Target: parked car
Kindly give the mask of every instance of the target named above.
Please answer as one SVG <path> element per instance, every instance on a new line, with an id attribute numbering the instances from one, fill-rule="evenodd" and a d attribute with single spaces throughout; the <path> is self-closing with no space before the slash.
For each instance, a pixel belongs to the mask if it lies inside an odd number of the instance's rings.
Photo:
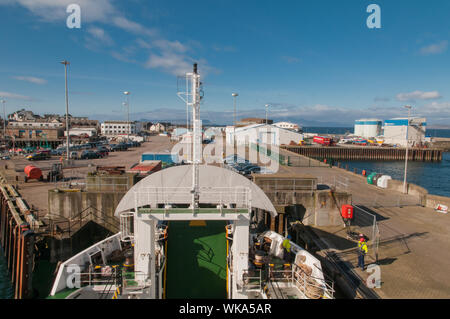
<path id="1" fill-rule="evenodd" d="M 102 158 L 109 155 L 109 152 L 107 150 L 103 149 L 98 149 L 94 151 L 95 153 L 100 154 L 98 155 Z"/>
<path id="2" fill-rule="evenodd" d="M 258 173 L 262 170 L 261 169 L 259 166 L 255 165 L 247 167 L 241 172 L 245 175 L 248 175 L 252 173 Z"/>
<path id="3" fill-rule="evenodd" d="M 80 159 L 95 159 L 100 158 L 100 155 L 95 152 L 88 150 L 86 150 L 81 153 Z"/>
<path id="4" fill-rule="evenodd" d="M 78 152 L 74 151 L 73 150 L 70 154 L 70 159 L 79 159 Z"/>
<path id="5" fill-rule="evenodd" d="M 129 148 L 123 143 L 119 143 L 121 144 L 115 144 L 111 146 L 111 152 L 120 151 L 125 151 Z"/>
<path id="6" fill-rule="evenodd" d="M 30 155 L 29 154 L 26 158 L 31 161 L 39 160 L 43 160 L 50 159 L 50 153 L 46 152 L 41 152 L 39 153 L 34 153 Z"/>

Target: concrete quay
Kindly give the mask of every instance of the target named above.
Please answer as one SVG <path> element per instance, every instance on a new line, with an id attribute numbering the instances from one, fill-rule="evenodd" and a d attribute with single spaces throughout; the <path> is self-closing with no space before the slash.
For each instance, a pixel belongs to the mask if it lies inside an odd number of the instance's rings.
<path id="1" fill-rule="evenodd" d="M 306 233 L 310 232 L 312 236 L 305 236 L 310 246 L 314 246 L 316 254 L 326 260 L 333 256 L 333 264 L 339 263 L 345 273 L 338 276 L 347 275 L 348 281 L 353 281 L 348 290 L 354 289 L 352 298 L 380 298 L 397 299 L 436 298 L 450 298 L 450 277 L 447 272 L 450 268 L 450 215 L 435 212 L 434 207 L 437 203 L 449 205 L 450 198 L 428 194 L 426 190 L 414 184 L 408 184 L 409 195 L 402 194 L 402 182 L 392 181 L 386 190 L 369 184 L 363 176 L 335 167 L 296 167 L 280 166 L 280 172 L 295 174 L 306 174 L 314 176 L 332 188 L 344 189 L 352 194 L 352 204 L 357 205 L 366 216 L 375 216 L 379 237 L 375 243 L 371 237 L 373 226 L 370 222 L 360 223 L 362 219 L 356 220 L 350 228 L 342 222 L 342 226 L 308 226 Z M 362 232 L 369 237 L 368 245 L 370 253 L 366 257 L 366 266 L 373 263 L 380 265 L 381 275 L 381 288 L 368 289 L 366 281 L 370 274 L 357 267 L 357 242 L 347 234 L 349 230 L 355 233 Z M 366 292 L 373 291 L 374 295 L 359 293 L 362 286 Z M 360 213 L 358 209 L 354 213 Z"/>

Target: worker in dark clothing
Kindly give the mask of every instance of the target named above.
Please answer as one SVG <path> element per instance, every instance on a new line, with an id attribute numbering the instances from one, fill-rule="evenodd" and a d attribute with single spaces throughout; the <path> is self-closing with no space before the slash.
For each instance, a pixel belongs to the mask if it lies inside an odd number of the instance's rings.
<path id="1" fill-rule="evenodd" d="M 365 267 L 364 261 L 365 255 L 366 255 L 368 251 L 367 244 L 365 238 L 363 234 L 360 234 L 360 238 L 358 242 L 358 267 L 362 267 L 361 268 L 363 271 Z"/>

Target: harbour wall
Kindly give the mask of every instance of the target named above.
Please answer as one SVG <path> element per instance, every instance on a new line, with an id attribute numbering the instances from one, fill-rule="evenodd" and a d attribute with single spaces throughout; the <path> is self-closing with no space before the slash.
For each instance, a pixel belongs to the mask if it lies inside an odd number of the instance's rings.
<path id="1" fill-rule="evenodd" d="M 33 297 L 33 289 L 32 282 L 35 253 L 34 247 L 36 234 L 38 233 L 41 223 L 37 221 L 33 213 L 25 202 L 15 188 L 7 183 L 5 178 L 1 175 L 0 180 L 0 242 L 7 264 L 8 271 L 14 292 L 14 299 L 24 299 Z"/>
<path id="2" fill-rule="evenodd" d="M 418 185 L 411 183 L 407 183 L 407 190 L 408 194 L 418 197 L 420 202 L 421 206 L 434 209 L 438 204 L 445 205 L 450 207 L 450 197 L 429 194 L 427 189 Z M 386 190 L 391 190 L 399 192 L 403 192 L 403 181 L 393 179 L 387 181 L 387 186 Z M 341 170 L 356 177 L 366 180 L 366 176 L 353 172 L 347 170 L 343 168 L 337 167 L 333 167 L 333 169 Z M 376 185 L 372 187 L 377 187 Z"/>
<path id="3" fill-rule="evenodd" d="M 285 145 L 280 147 L 297 154 L 313 158 L 324 158 L 336 160 L 405 160 L 406 152 L 404 148 L 371 147 L 327 147 L 293 146 Z M 441 149 L 419 149 L 411 148 L 408 152 L 408 160 L 413 161 L 441 161 L 443 150 Z"/>
<path id="4" fill-rule="evenodd" d="M 85 219 L 89 214 L 90 220 L 104 227 L 112 232 L 116 232 L 119 231 L 116 217 L 114 215 L 115 209 L 126 192 L 124 191 L 102 191 L 100 192 L 92 191 L 72 190 L 58 189 L 53 189 L 48 191 L 48 205 L 49 211 L 52 215 L 56 215 L 75 222 L 79 219 Z"/>

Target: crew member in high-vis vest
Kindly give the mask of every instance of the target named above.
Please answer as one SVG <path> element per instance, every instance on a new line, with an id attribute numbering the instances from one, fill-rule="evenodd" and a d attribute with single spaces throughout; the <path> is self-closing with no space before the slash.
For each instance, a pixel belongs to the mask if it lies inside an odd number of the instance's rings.
<path id="1" fill-rule="evenodd" d="M 291 236 L 289 235 L 288 234 L 287 239 L 283 240 L 282 245 L 284 249 L 284 253 L 285 259 L 289 262 L 293 261 L 292 260 L 291 248 L 291 244 L 290 242 Z"/>
<path id="2" fill-rule="evenodd" d="M 365 238 L 363 234 L 360 234 L 360 238 L 358 244 L 358 267 L 362 267 L 361 268 L 363 271 L 365 267 L 364 262 L 364 258 L 365 256 L 368 252 L 367 244 Z"/>

